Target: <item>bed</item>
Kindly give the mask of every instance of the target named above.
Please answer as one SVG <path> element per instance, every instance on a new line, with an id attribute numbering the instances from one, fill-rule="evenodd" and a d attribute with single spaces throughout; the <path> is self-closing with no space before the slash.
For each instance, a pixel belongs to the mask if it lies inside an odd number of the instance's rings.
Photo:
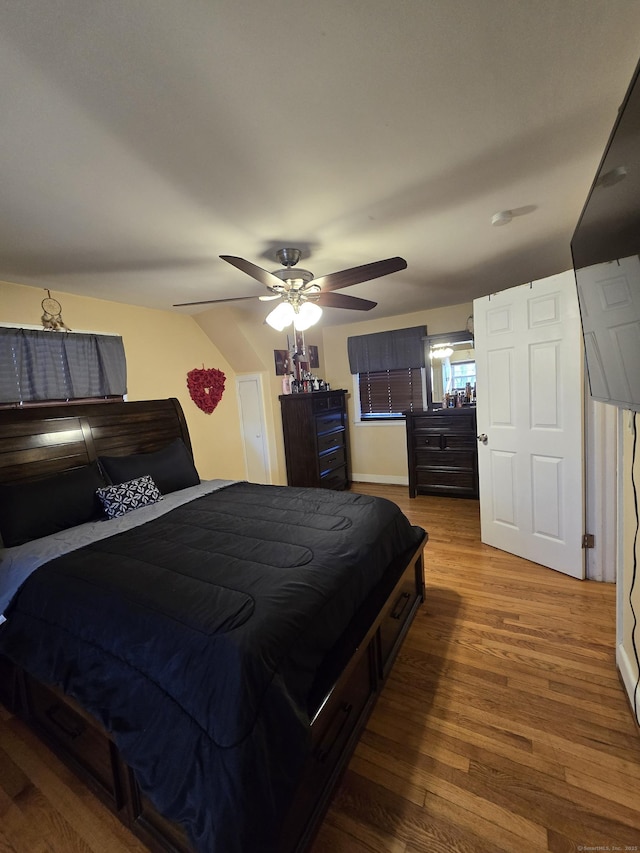
<path id="1" fill-rule="evenodd" d="M 0 412 L 0 594 L 0 698 L 35 729 L 151 850 L 179 853 L 300 853 L 307 849 L 424 594 L 423 549 L 428 536 L 388 501 L 360 494 L 216 480 L 201 482 L 194 465 L 188 429 L 178 400 L 48 406 Z"/>

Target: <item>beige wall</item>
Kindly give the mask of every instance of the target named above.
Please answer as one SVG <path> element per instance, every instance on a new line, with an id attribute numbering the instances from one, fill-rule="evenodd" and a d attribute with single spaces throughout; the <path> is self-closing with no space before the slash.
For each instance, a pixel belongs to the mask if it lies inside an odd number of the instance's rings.
<path id="1" fill-rule="evenodd" d="M 640 501 L 640 434 L 638 438 L 635 463 L 633 459 L 633 437 L 632 422 L 634 415 L 627 411 L 621 411 L 622 455 L 620 476 L 622 481 L 622 511 L 620 515 L 622 526 L 622 541 L 618 576 L 621 581 L 618 590 L 618 635 L 620 643 L 617 656 L 619 667 L 633 706 L 633 691 L 639 675 L 633 644 L 634 616 L 631 604 L 640 623 L 640 541 L 635 542 L 637 525 L 632 473 L 634 478 L 638 501 Z M 633 581 L 634 557 L 638 573 L 632 595 L 631 590 Z M 636 630 L 636 645 L 640 646 L 640 625 Z M 636 425 L 640 431 L 640 417 L 635 415 Z M 637 700 L 640 706 L 640 690 Z M 640 713 L 637 722 L 640 724 Z"/>
<path id="2" fill-rule="evenodd" d="M 127 361 L 128 383 L 128 399 L 133 400 L 176 397 L 180 400 L 189 426 L 197 468 L 202 478 L 241 479 L 245 477 L 244 459 L 241 445 L 234 370 L 218 349 L 191 317 L 173 312 L 156 310 L 72 295 L 55 293 L 61 303 L 63 320 L 72 329 L 122 335 Z M 0 323 L 38 325 L 42 314 L 41 301 L 45 294 L 42 289 L 0 282 Z M 226 374 L 225 394 L 216 409 L 210 416 L 199 410 L 191 400 L 186 385 L 187 371 L 203 365 L 208 368 L 218 368 Z"/>
<path id="3" fill-rule="evenodd" d="M 354 335 L 368 334 L 395 329 L 424 325 L 428 334 L 438 334 L 465 329 L 468 317 L 472 314 L 472 302 L 459 305 L 385 318 L 380 320 L 367 320 L 340 326 L 324 328 L 323 333 L 323 343 L 326 377 L 333 388 L 343 388 L 353 394 L 353 380 L 349 370 L 347 354 L 347 337 Z M 354 424 L 353 397 L 348 400 L 350 423 L 350 440 L 352 478 L 366 481 L 404 484 L 408 482 L 405 421 L 388 424 Z"/>

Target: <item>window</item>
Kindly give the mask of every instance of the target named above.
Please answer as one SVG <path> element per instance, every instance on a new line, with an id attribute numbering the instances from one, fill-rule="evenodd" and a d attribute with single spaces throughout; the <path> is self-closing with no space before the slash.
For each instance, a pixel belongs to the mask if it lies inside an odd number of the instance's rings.
<path id="1" fill-rule="evenodd" d="M 360 420 L 402 419 L 404 412 L 424 407 L 424 367 L 425 363 L 424 346 L 425 327 L 413 327 L 365 335 L 349 337 L 347 342 L 350 370 L 353 376 L 360 405 Z"/>
<path id="2" fill-rule="evenodd" d="M 404 412 L 423 408 L 423 372 L 421 368 L 402 368 L 377 371 L 369 371 L 358 374 L 358 379 L 361 420 L 376 420 L 402 418 Z"/>
<path id="3" fill-rule="evenodd" d="M 474 361 L 465 361 L 463 362 L 451 362 L 451 367 L 452 387 L 455 389 L 464 389 L 467 383 L 476 384 L 476 367 Z"/>

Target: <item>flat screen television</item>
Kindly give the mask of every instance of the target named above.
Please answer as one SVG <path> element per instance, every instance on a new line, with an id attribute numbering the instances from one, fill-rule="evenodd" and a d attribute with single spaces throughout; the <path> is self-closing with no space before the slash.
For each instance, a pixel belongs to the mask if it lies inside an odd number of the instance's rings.
<path id="1" fill-rule="evenodd" d="M 593 399 L 640 412 L 640 67 L 639 63 L 626 94 L 572 239 L 571 248 L 580 308 L 590 392 Z"/>

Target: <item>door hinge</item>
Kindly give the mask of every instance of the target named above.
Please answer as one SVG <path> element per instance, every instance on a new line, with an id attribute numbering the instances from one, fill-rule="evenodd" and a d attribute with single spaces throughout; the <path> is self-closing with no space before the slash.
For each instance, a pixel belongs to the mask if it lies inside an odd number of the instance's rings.
<path id="1" fill-rule="evenodd" d="M 582 540 L 582 548 L 586 549 L 595 548 L 595 535 L 587 533 L 583 535 Z"/>

